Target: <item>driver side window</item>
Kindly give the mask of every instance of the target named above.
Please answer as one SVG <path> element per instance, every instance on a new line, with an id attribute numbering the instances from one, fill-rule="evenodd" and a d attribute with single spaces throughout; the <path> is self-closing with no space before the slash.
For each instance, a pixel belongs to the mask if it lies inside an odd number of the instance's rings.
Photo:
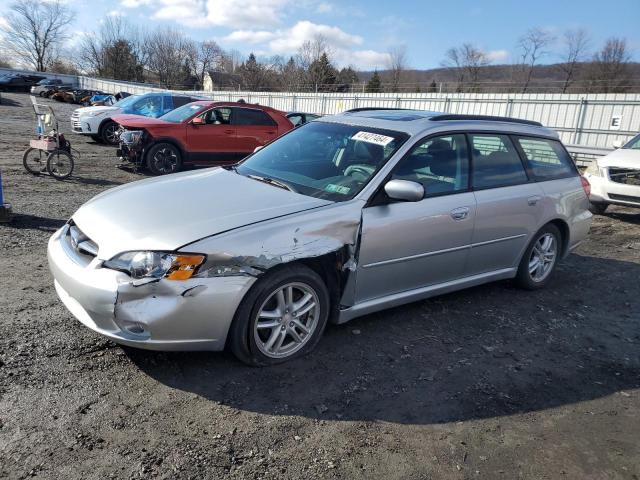
<path id="1" fill-rule="evenodd" d="M 231 108 L 215 108 L 214 109 L 207 111 L 203 116 L 206 124 L 213 125 L 218 125 L 222 124 L 225 125 L 230 123 Z"/>
<path id="2" fill-rule="evenodd" d="M 408 180 L 422 184 L 425 191 L 425 197 L 454 193 L 468 190 L 469 176 L 469 161 L 465 136 L 460 134 L 427 138 L 419 143 L 397 164 L 392 173 L 392 179 Z"/>

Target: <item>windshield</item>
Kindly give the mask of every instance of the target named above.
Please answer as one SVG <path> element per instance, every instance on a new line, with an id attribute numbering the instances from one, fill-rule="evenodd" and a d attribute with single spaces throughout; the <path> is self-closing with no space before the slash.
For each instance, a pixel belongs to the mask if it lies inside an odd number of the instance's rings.
<path id="1" fill-rule="evenodd" d="M 125 108 L 140 98 L 140 95 L 131 95 L 120 100 L 112 105 L 121 108 Z"/>
<path id="2" fill-rule="evenodd" d="M 247 176 L 251 175 L 275 180 L 288 185 L 301 194 L 333 201 L 345 201 L 354 197 L 407 139 L 407 134 L 392 131 L 340 124 L 313 122 L 293 130 L 283 137 L 255 153 L 237 167 L 236 172 Z"/>
<path id="3" fill-rule="evenodd" d="M 190 103 L 182 106 L 160 117 L 161 120 L 174 123 L 180 123 L 191 117 L 193 115 L 203 110 L 206 106 L 206 105 Z"/>
<path id="4" fill-rule="evenodd" d="M 625 149 L 633 149 L 640 150 L 640 135 L 638 135 L 635 137 L 621 148 Z"/>

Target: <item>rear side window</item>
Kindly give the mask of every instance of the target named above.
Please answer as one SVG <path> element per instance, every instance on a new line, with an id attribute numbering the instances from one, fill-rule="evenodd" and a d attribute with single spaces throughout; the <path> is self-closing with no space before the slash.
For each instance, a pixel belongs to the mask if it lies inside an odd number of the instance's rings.
<path id="1" fill-rule="evenodd" d="M 556 178 L 563 178 L 575 175 L 575 170 L 571 159 L 559 142 L 553 140 L 536 138 L 516 137 L 516 140 L 523 152 L 526 160 L 533 175 L 536 180 L 550 180 Z"/>
<path id="2" fill-rule="evenodd" d="M 470 136 L 473 159 L 473 185 L 475 189 L 495 188 L 525 183 L 529 180 L 515 147 L 507 135 L 495 135 L 473 134 Z"/>
<path id="3" fill-rule="evenodd" d="M 232 124 L 237 125 L 247 125 L 270 126 L 275 126 L 276 124 L 267 114 L 259 110 L 236 108 L 233 113 Z"/>

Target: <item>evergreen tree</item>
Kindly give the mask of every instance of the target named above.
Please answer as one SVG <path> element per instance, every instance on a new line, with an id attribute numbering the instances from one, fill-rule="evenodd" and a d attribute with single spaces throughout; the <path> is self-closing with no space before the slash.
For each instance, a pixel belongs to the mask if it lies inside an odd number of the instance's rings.
<path id="1" fill-rule="evenodd" d="M 371 93 L 376 93 L 381 92 L 381 82 L 380 77 L 377 71 L 378 70 L 376 70 L 366 86 L 366 92 Z"/>

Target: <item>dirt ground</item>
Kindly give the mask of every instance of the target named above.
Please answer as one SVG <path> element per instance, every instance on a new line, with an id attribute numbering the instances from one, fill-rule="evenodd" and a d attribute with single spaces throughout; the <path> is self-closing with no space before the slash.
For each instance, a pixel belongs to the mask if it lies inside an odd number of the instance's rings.
<path id="1" fill-rule="evenodd" d="M 511 479 L 640 479 L 640 211 L 613 207 L 608 215 L 596 217 L 589 240 L 560 265 L 548 289 L 534 293 L 518 290 L 509 282 L 500 282 L 374 314 L 341 326 L 330 326 L 315 353 L 301 360 L 273 368 L 248 368 L 226 353 L 156 353 L 119 347 L 78 324 L 56 297 L 46 259 L 46 241 L 84 202 L 103 190 L 142 177 L 115 168 L 114 150 L 73 134 L 68 137 L 81 155 L 74 178 L 63 182 L 27 175 L 20 162 L 34 128 L 34 120 L 27 94 L 3 94 L 0 106 L 0 161 L 6 200 L 14 204 L 15 220 L 0 230 L 0 478 L 174 478 Z M 66 132 L 73 106 L 52 102 Z"/>

